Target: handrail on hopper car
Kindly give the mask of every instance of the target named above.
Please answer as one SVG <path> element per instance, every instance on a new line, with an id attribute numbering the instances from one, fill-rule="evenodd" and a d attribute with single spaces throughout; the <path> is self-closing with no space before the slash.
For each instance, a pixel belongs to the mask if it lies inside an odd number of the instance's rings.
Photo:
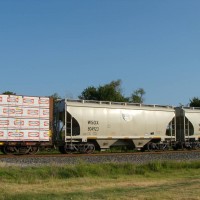
<path id="1" fill-rule="evenodd" d="M 193 107 L 185 106 L 181 106 L 182 109 L 186 109 L 195 110 L 200 110 L 200 107 Z"/>
<path id="2" fill-rule="evenodd" d="M 120 102 L 104 101 L 88 100 L 72 99 L 66 99 L 66 102 L 75 102 L 84 103 L 82 104 L 87 103 L 102 104 L 111 105 L 115 105 L 130 106 L 146 107 L 152 107 L 167 108 L 174 108 L 174 106 L 166 105 L 149 104 L 134 103 L 128 102 Z"/>

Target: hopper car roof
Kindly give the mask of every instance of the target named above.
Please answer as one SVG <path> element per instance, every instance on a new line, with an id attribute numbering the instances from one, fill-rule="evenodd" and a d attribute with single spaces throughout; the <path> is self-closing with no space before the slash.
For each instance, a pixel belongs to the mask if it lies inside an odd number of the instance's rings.
<path id="1" fill-rule="evenodd" d="M 67 106 L 86 107 L 102 108 L 121 109 L 130 109 L 147 110 L 157 110 L 170 111 L 174 111 L 174 107 L 173 106 L 165 105 L 150 105 L 137 103 L 121 102 L 102 101 L 86 100 L 76 100 L 68 99 L 65 99 L 61 100 L 61 102 L 64 107 L 64 102 L 65 102 Z"/>

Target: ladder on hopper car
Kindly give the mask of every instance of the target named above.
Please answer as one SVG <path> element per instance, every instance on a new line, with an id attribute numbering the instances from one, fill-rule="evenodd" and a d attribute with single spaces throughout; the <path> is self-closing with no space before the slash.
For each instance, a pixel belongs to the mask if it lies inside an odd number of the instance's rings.
<path id="1" fill-rule="evenodd" d="M 65 129 L 65 141 L 67 145 L 67 143 L 71 144 L 72 147 L 72 142 L 73 128 L 72 129 L 73 125 L 73 116 L 68 113 L 66 107 L 65 109 L 65 113 L 66 111 L 65 116 L 65 120 L 66 124 Z M 70 136 L 70 141 L 68 141 L 67 137 Z"/>
<path id="2" fill-rule="evenodd" d="M 70 121 L 66 120 L 66 131 L 65 136 L 71 136 L 72 138 L 72 122 L 73 118 L 70 114 L 70 120 L 68 120 Z"/>

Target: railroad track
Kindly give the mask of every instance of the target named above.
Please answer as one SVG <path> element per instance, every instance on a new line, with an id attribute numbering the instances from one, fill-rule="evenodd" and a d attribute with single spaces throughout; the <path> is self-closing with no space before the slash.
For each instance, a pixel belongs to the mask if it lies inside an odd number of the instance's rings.
<path id="1" fill-rule="evenodd" d="M 87 156 L 91 157 L 98 156 L 114 156 L 121 155 L 119 156 L 125 155 L 123 156 L 130 155 L 147 155 L 151 154 L 153 155 L 158 154 L 162 155 L 161 154 L 165 155 L 166 154 L 172 154 L 187 153 L 199 152 L 200 154 L 200 150 L 191 150 L 193 151 L 187 150 L 180 150 L 176 151 L 163 151 L 147 152 L 149 151 L 143 152 L 111 152 L 95 153 L 91 154 L 77 153 L 69 154 L 51 153 L 53 154 L 46 153 L 48 154 L 42 153 L 41 155 L 41 153 L 30 155 L 32 154 L 25 155 L 21 154 L 9 155 L 2 154 L 0 155 L 0 159 L 3 158 L 27 158 L 52 157 L 83 157 Z"/>
<path id="2" fill-rule="evenodd" d="M 4 163 L 5 165 L 20 166 L 30 166 L 51 165 L 66 165 L 71 164 L 73 165 L 81 163 L 128 163 L 126 162 L 139 164 L 147 162 L 158 161 L 164 161 L 168 160 L 175 161 L 173 160 L 183 161 L 200 160 L 200 150 L 190 151 L 186 150 L 184 151 L 170 151 L 160 152 L 162 151 L 156 152 L 144 152 L 122 153 L 106 153 L 84 154 L 47 154 L 25 155 L 0 155 L 0 163 Z"/>

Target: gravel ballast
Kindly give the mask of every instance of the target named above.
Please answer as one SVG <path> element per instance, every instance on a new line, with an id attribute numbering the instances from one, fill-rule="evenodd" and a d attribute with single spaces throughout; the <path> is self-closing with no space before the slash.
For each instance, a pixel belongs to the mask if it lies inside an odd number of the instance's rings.
<path id="1" fill-rule="evenodd" d="M 171 152 L 153 154 L 151 153 L 146 153 L 140 154 L 142 153 L 126 154 L 115 154 L 115 153 L 107 155 L 95 155 L 89 156 L 91 155 L 69 156 L 49 156 L 45 157 L 44 155 L 40 157 L 40 156 L 36 157 L 30 156 L 31 157 L 26 156 L 26 157 L 22 156 L 6 157 L 2 157 L 2 159 L 0 155 L 0 163 L 3 167 L 3 165 L 22 166 L 32 166 L 53 165 L 73 165 L 81 163 L 132 163 L 139 164 L 156 161 L 165 161 L 169 160 L 174 161 L 200 161 L 200 152 L 194 151 L 193 152 L 189 151 L 187 152 L 183 152 L 169 153 Z"/>

